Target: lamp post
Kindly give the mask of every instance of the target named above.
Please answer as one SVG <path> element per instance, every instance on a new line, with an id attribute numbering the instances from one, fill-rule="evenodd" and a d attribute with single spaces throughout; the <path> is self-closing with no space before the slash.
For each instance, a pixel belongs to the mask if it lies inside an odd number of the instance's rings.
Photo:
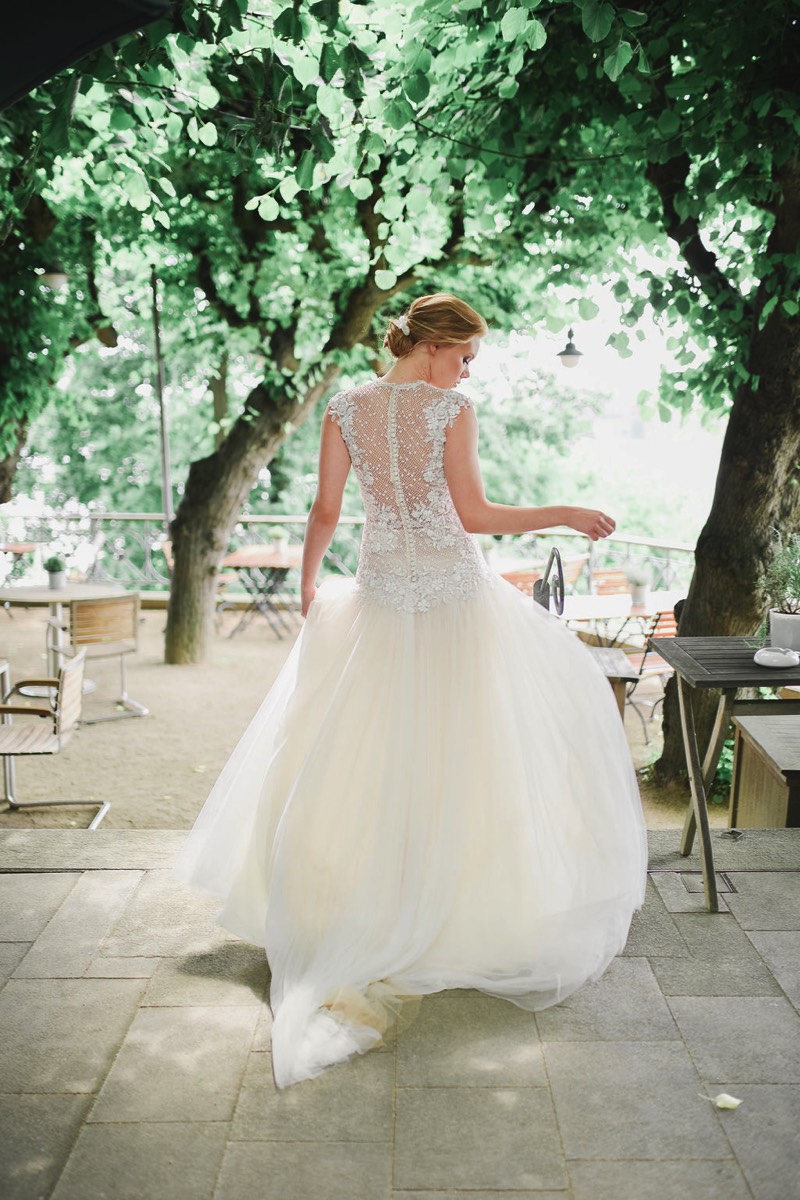
<path id="1" fill-rule="evenodd" d="M 566 347 L 557 355 L 560 359 L 563 366 L 567 368 L 573 368 L 578 365 L 580 359 L 583 355 L 575 346 L 573 339 L 574 335 L 573 329 L 569 327 L 568 334 L 568 339 Z"/>
<path id="2" fill-rule="evenodd" d="M 160 316 L 158 302 L 158 282 L 154 265 L 151 270 L 152 311 L 155 355 L 155 389 L 159 408 L 162 476 L 162 503 L 167 525 L 170 525 L 174 517 L 168 431 L 165 404 L 165 371 L 161 348 L 160 325 Z"/>

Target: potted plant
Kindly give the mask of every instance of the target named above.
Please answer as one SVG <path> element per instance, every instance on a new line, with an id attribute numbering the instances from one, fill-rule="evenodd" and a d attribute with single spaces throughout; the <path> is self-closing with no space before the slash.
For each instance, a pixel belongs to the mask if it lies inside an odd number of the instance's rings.
<path id="1" fill-rule="evenodd" d="M 63 557 L 57 554 L 53 554 L 46 559 L 43 564 L 44 569 L 48 572 L 49 586 L 51 590 L 59 590 L 64 588 L 66 581 L 66 563 Z"/>
<path id="2" fill-rule="evenodd" d="M 644 606 L 647 602 L 648 592 L 651 581 L 650 571 L 643 564 L 631 563 L 625 566 L 625 575 L 630 586 L 633 606 Z"/>
<path id="3" fill-rule="evenodd" d="M 779 534 L 775 535 L 773 556 L 759 581 L 769 605 L 770 645 L 800 650 L 800 533 L 794 533 L 785 539 Z"/>
<path id="4" fill-rule="evenodd" d="M 290 534 L 286 528 L 279 525 L 275 525 L 270 528 L 269 537 L 273 544 L 275 552 L 280 555 L 284 555 L 288 552 Z"/>

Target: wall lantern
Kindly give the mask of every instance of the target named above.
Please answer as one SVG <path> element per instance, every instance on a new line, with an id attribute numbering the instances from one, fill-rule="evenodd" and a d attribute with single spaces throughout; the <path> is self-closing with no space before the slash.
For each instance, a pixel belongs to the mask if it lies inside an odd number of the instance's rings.
<path id="1" fill-rule="evenodd" d="M 557 355 L 560 359 L 564 367 L 573 368 L 578 365 L 579 359 L 584 355 L 575 347 L 573 339 L 575 333 L 571 327 L 568 331 L 568 339 L 566 347 Z"/>

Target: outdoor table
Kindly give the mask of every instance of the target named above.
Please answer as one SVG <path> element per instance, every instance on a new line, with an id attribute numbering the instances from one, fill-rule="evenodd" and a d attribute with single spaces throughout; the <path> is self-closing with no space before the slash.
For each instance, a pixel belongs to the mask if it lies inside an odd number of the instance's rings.
<path id="1" fill-rule="evenodd" d="M 634 621 L 647 622 L 659 613 L 673 611 L 675 604 L 686 594 L 679 591 L 654 591 L 649 593 L 646 602 L 641 605 L 634 605 L 632 593 L 569 595 L 565 597 L 563 619 L 569 624 L 588 624 L 594 626 L 596 635 L 602 638 L 602 646 L 615 647 L 625 629 Z M 613 635 L 609 635 L 608 626 L 613 621 L 618 627 Z M 599 624 L 605 626 L 605 633 L 601 635 L 597 632 Z"/>
<path id="2" fill-rule="evenodd" d="M 605 647 L 588 646 L 587 649 L 608 680 L 618 705 L 620 716 L 624 719 L 624 712 L 628 685 L 637 681 L 639 677 L 638 671 L 633 667 L 627 655 L 620 649 Z"/>
<path id="3" fill-rule="evenodd" d="M 800 666 L 792 668 L 767 668 L 756 665 L 752 657 L 762 643 L 755 637 L 676 637 L 650 639 L 650 646 L 674 669 L 677 681 L 682 733 L 691 789 L 691 802 L 682 833 L 680 851 L 685 857 L 691 852 L 696 830 L 700 837 L 701 862 L 706 908 L 713 913 L 719 911 L 719 906 L 707 808 L 707 792 L 713 781 L 731 717 L 737 711 L 757 712 L 759 707 L 776 703 L 769 701 L 749 701 L 735 704 L 738 689 L 759 687 L 776 688 L 789 684 L 800 684 Z M 712 731 L 702 761 L 698 745 L 692 693 L 694 689 L 720 689 L 720 698 Z"/>
<path id="4" fill-rule="evenodd" d="M 242 547 L 228 555 L 222 560 L 222 566 L 235 570 L 251 598 L 251 602 L 230 635 L 231 637 L 250 622 L 258 611 L 267 619 L 279 638 L 292 631 L 281 609 L 275 603 L 276 593 L 282 588 L 289 571 L 300 566 L 302 559 L 302 546 L 289 546 L 285 552 L 279 552 L 264 544 L 256 544 Z"/>
<path id="5" fill-rule="evenodd" d="M 53 631 L 53 639 L 47 639 L 47 672 L 49 677 L 56 677 L 63 663 L 63 605 L 77 599 L 103 599 L 124 594 L 125 590 L 122 586 L 67 582 L 62 589 L 52 589 L 47 585 L 34 586 L 24 585 L 15 585 L 0 588 L 0 604 L 21 607 L 47 607 L 49 611 L 49 624 Z"/>

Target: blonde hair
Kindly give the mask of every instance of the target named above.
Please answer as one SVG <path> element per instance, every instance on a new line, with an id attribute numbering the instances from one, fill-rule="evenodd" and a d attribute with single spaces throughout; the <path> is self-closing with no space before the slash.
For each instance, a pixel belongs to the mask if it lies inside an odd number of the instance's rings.
<path id="1" fill-rule="evenodd" d="M 394 321 L 390 322 L 382 345 L 396 359 L 401 358 L 410 352 L 418 342 L 455 345 L 468 341 L 472 338 L 485 336 L 488 331 L 486 322 L 470 305 L 449 293 L 436 293 L 416 299 L 403 316 L 408 332 L 404 332 Z"/>

